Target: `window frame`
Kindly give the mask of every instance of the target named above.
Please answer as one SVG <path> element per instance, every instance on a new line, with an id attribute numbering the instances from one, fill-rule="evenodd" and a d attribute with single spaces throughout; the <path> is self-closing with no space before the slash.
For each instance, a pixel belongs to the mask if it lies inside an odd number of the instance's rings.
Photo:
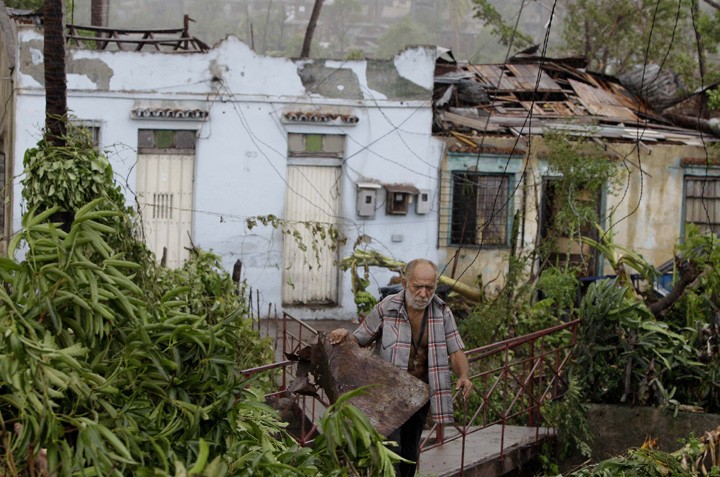
<path id="1" fill-rule="evenodd" d="M 443 169 L 441 179 L 441 203 L 439 231 L 440 247 L 500 249 L 509 249 L 512 245 L 512 230 L 517 198 L 515 192 L 518 181 L 518 175 L 523 171 L 524 156 L 514 155 L 463 153 L 450 152 L 447 157 L 447 165 Z M 501 243 L 492 243 L 482 242 L 478 243 L 477 239 L 472 243 L 457 243 L 453 234 L 453 205 L 455 193 L 454 175 L 468 173 L 480 176 L 498 176 L 507 178 L 506 196 L 504 207 L 506 211 L 504 238 Z M 474 198 L 477 202 L 477 193 Z"/>
<path id="2" fill-rule="evenodd" d="M 685 168 L 683 175 L 682 193 L 681 224 L 681 241 L 684 241 L 688 224 L 694 224 L 704 233 L 711 231 L 720 237 L 720 168 L 706 169 L 691 168 Z M 708 221 L 707 225 L 697 222 L 688 220 L 689 207 L 688 184 L 691 180 L 706 182 L 714 182 L 716 194 L 714 197 L 702 198 L 705 196 L 698 196 L 692 198 L 701 202 L 705 200 L 710 200 L 715 202 L 715 207 L 714 218 L 716 222 Z"/>
<path id="3" fill-rule="evenodd" d="M 513 205 L 510 199 L 513 183 L 513 174 L 491 173 L 476 171 L 450 171 L 450 198 L 450 222 L 448 242 L 452 246 L 472 247 L 509 248 L 511 239 L 512 213 Z M 474 240 L 465 242 L 462 238 L 467 238 L 468 232 L 461 232 L 462 240 L 457 240 L 456 223 L 456 201 L 463 202 L 463 197 L 456 197 L 457 182 L 462 177 L 473 177 L 472 186 L 474 190 L 471 198 L 475 204 L 470 214 L 473 219 L 473 231 L 469 234 Z M 480 226 L 478 218 L 482 200 L 488 198 L 487 194 L 480 193 L 483 190 L 487 190 L 492 184 L 481 184 L 482 180 L 493 181 L 499 180 L 503 186 L 502 197 L 496 194 L 495 198 L 503 203 L 491 203 L 483 200 L 483 205 L 490 205 L 488 209 L 492 215 L 492 219 L 483 227 L 483 231 L 489 229 L 498 229 L 492 234 L 499 233 L 504 228 L 502 232 L 502 239 L 486 241 L 483 234 L 482 238 L 478 239 L 480 232 Z M 500 217 L 499 224 L 495 224 L 496 217 Z"/>
<path id="4" fill-rule="evenodd" d="M 195 155 L 197 147 L 197 129 L 168 128 L 137 128 L 138 154 L 164 154 L 187 155 Z M 168 135 L 172 135 L 172 143 L 167 147 L 162 147 L 158 146 L 159 140 Z M 178 143 L 182 136 L 191 137 L 193 141 L 187 142 L 188 147 L 178 147 Z M 147 141 L 152 136 L 152 145 Z"/>

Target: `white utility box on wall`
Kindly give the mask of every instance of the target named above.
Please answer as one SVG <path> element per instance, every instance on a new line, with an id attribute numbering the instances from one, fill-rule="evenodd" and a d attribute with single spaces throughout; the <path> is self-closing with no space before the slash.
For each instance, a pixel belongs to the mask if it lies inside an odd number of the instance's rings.
<path id="1" fill-rule="evenodd" d="M 357 182 L 357 216 L 370 219 L 375 217 L 377 198 L 377 192 L 382 186 L 379 184 L 371 182 Z"/>
<path id="2" fill-rule="evenodd" d="M 431 208 L 430 203 L 430 190 L 426 189 L 421 189 L 418 194 L 416 204 L 416 214 L 422 215 L 429 213 Z"/>

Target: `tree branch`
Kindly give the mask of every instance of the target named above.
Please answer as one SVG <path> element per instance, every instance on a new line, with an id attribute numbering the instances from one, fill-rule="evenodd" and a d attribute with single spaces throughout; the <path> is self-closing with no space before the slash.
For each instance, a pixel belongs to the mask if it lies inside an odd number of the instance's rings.
<path id="1" fill-rule="evenodd" d="M 705 274 L 694 262 L 687 261 L 682 263 L 677 263 L 680 270 L 680 280 L 675 285 L 670 293 L 656 302 L 650 305 L 649 309 L 656 318 L 660 318 L 664 313 L 668 309 L 684 295 L 684 290 L 695 283 L 698 278 Z M 679 262 L 680 259 L 676 257 L 676 262 Z"/>
<path id="2" fill-rule="evenodd" d="M 705 3 L 718 10 L 720 10 L 720 4 L 712 0 L 704 0 Z"/>

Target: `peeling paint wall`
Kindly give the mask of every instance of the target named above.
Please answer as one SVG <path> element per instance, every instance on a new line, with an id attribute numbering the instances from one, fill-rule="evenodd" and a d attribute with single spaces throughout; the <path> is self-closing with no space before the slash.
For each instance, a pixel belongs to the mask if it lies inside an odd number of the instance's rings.
<path id="1" fill-rule="evenodd" d="M 417 215 L 413 209 L 405 216 L 386 215 L 382 196 L 375 219 L 359 218 L 356 212 L 356 181 L 373 180 L 389 183 L 410 183 L 437 198 L 437 176 L 443 145 L 431 135 L 432 116 L 431 101 L 435 59 L 435 48 L 408 49 L 392 60 L 381 62 L 318 60 L 294 60 L 259 56 L 232 36 L 205 53 L 186 54 L 149 52 L 68 50 L 68 105 L 74 117 L 100 125 L 101 146 L 109 155 L 117 180 L 124 188 L 129 204 L 134 204 L 138 129 L 188 129 L 196 131 L 196 152 L 193 207 L 193 243 L 218 254 L 227 270 L 240 258 L 248 285 L 261 294 L 261 309 L 265 314 L 269 302 L 280 308 L 283 262 L 283 234 L 270 227 L 246 228 L 247 217 L 272 214 L 283 218 L 286 189 L 288 133 L 339 134 L 346 136 L 342 170 L 340 227 L 348 242 L 339 252 L 340 258 L 351 253 L 352 244 L 361 236 L 371 237 L 371 246 L 403 261 L 421 256 L 437 260 L 437 204 L 429 214 Z M 16 123 L 17 141 L 14 164 L 21 171 L 23 151 L 37 143 L 43 122 L 44 100 L 42 65 L 42 37 L 36 29 L 24 26 L 19 32 L 18 91 Z M 340 305 L 336 308 L 291 310 L 302 318 L 357 318 L 348 272 L 340 274 Z M 132 110 L 150 106 L 157 108 L 207 110 L 207 119 L 173 119 L 133 118 Z M 283 116 L 288 111 L 322 112 L 356 116 L 357 123 L 288 123 Z M 373 269 L 373 292 L 388 283 L 391 273 Z M 20 200 L 13 201 L 14 228 L 18 230 L 23 210 Z M 16 197 L 20 197 L 20 175 L 15 179 Z"/>
<path id="2" fill-rule="evenodd" d="M 627 166 L 628 172 L 624 176 L 621 188 L 608 198 L 607 210 L 612 212 L 607 224 L 616 232 L 615 240 L 617 244 L 635 251 L 640 254 L 653 265 L 657 266 L 673 258 L 674 245 L 679 243 L 681 237 L 683 224 L 683 182 L 684 176 L 680 163 L 681 157 L 704 157 L 704 150 L 699 147 L 664 145 L 654 145 L 648 150 L 639 153 L 632 145 L 614 145 L 613 148 L 624 158 L 619 165 L 623 170 Z M 605 270 L 610 273 L 608 266 Z"/>

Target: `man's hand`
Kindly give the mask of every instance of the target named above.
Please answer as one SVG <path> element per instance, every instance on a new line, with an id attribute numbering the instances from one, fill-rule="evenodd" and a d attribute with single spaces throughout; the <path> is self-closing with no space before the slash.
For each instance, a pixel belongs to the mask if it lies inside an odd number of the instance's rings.
<path id="1" fill-rule="evenodd" d="M 468 398 L 473 388 L 473 383 L 467 378 L 458 378 L 456 382 L 456 391 L 462 390 L 462 394 L 464 399 Z"/>
<path id="2" fill-rule="evenodd" d="M 469 373 L 469 364 L 466 356 L 463 350 L 459 350 L 449 355 L 453 371 L 458 378 L 456 382 L 456 390 L 458 391 L 462 390 L 464 399 L 467 399 L 472 391 L 473 385 L 468 377 Z"/>
<path id="3" fill-rule="evenodd" d="M 344 328 L 339 328 L 334 330 L 329 333 L 330 341 L 331 345 L 336 345 L 342 343 L 348 335 L 349 331 Z"/>

